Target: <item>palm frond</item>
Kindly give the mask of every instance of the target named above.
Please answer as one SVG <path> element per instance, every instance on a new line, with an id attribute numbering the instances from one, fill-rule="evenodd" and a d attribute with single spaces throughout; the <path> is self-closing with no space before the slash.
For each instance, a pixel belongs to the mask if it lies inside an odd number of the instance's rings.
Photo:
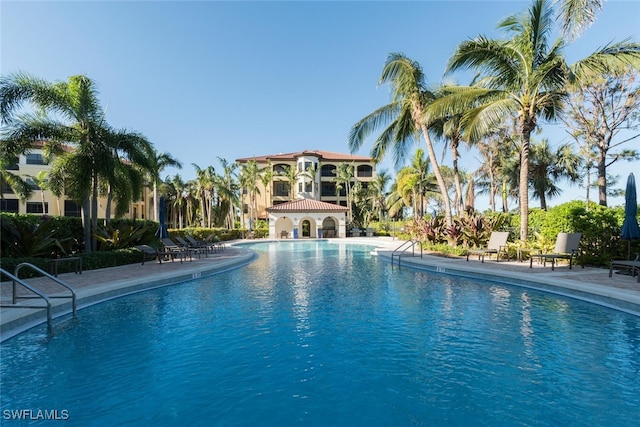
<path id="1" fill-rule="evenodd" d="M 489 134 L 509 117 L 513 115 L 518 111 L 519 107 L 516 100 L 510 97 L 497 99 L 492 102 L 486 103 L 479 107 L 468 110 L 463 116 L 463 127 L 465 131 L 465 139 L 473 143 L 479 141 L 485 136 Z"/>
<path id="2" fill-rule="evenodd" d="M 631 70 L 640 71 L 640 44 L 627 39 L 621 42 L 613 44 L 609 44 L 598 50 L 587 57 L 573 64 L 570 68 L 574 79 L 581 81 L 587 80 L 605 74 L 622 74 Z"/>
<path id="3" fill-rule="evenodd" d="M 360 120 L 350 129 L 348 137 L 348 144 L 349 148 L 352 153 L 358 150 L 362 145 L 367 137 L 380 128 L 388 126 L 388 124 L 392 122 L 402 107 L 401 103 L 393 102 L 377 109 Z"/>
<path id="4" fill-rule="evenodd" d="M 602 0 L 556 0 L 556 3 L 560 3 L 560 12 L 559 17 L 562 23 L 562 31 L 564 35 L 568 36 L 570 40 L 574 40 L 588 27 L 595 21 L 596 13 L 602 10 L 603 4 Z"/>

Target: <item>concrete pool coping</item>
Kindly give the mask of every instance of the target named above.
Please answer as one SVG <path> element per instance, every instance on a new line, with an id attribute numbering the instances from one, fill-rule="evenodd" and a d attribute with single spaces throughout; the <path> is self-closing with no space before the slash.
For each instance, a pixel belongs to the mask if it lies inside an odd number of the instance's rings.
<path id="1" fill-rule="evenodd" d="M 425 254 L 422 258 L 418 256 L 402 256 L 400 268 L 409 267 L 440 273 L 482 279 L 524 287 L 539 289 L 548 292 L 584 300 L 640 316 L 640 285 L 631 276 L 618 274 L 608 277 L 609 269 L 575 267 L 571 270 L 562 264 L 554 269 L 536 264 L 530 270 L 528 262 L 506 261 L 497 262 L 487 260 L 483 263 L 474 259 L 467 260 L 458 257 L 450 258 Z M 77 290 L 77 309 L 79 309 L 111 299 L 141 291 L 174 284 L 215 274 L 249 264 L 257 255 L 246 244 L 278 241 L 289 242 L 294 240 L 263 240 L 234 241 L 223 251 L 182 263 L 178 261 L 159 264 L 155 261 L 148 261 L 144 265 L 138 264 L 84 271 L 80 274 L 68 273 L 60 274 L 59 278 Z M 0 342 L 47 321 L 45 309 L 11 308 L 0 308 Z M 392 252 L 404 242 L 387 237 L 326 239 L 330 242 L 340 242 L 373 245 L 372 254 L 391 263 Z M 53 301 L 52 316 L 58 318 L 71 312 L 71 301 L 66 299 Z M 27 279 L 32 284 L 51 292 L 55 282 L 45 278 Z M 9 301 L 11 285 L 4 282 L 0 294 L 3 302 Z"/>

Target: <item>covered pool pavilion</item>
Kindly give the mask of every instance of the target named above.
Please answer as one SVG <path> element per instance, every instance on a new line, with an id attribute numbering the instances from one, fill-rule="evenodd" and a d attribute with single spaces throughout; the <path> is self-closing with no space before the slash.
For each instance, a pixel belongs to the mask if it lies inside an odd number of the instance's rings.
<path id="1" fill-rule="evenodd" d="M 346 214 L 349 208 L 342 206 L 310 199 L 301 199 L 272 206 L 266 209 L 269 215 L 269 238 L 323 238 L 346 237 Z"/>

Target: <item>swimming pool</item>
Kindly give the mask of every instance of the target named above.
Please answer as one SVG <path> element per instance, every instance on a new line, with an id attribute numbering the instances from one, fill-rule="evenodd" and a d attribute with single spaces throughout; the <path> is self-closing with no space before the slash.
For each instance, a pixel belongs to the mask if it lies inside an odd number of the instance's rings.
<path id="1" fill-rule="evenodd" d="M 635 425 L 640 414 L 640 318 L 583 302 L 491 282 L 465 279 L 404 268 L 392 270 L 389 264 L 370 255 L 371 246 L 309 241 L 253 244 L 260 257 L 247 267 L 194 281 L 113 300 L 80 311 L 79 321 L 57 326 L 55 338 L 47 338 L 44 325 L 3 342 L 0 372 L 3 422 L 18 410 L 49 410 L 68 416 L 67 425 L 460 425 Z"/>

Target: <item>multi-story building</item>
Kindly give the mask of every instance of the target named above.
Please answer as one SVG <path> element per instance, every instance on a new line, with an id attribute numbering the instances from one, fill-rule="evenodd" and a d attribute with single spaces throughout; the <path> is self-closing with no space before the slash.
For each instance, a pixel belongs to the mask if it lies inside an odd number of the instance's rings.
<path id="1" fill-rule="evenodd" d="M 342 164 L 353 165 L 352 186 L 356 181 L 366 188 L 375 178 L 375 162 L 369 157 L 329 152 L 318 150 L 307 150 L 299 152 L 243 158 L 235 160 L 242 165 L 254 161 L 260 170 L 271 169 L 271 179 L 266 185 L 259 179 L 255 184 L 258 191 L 252 192 L 244 188 L 242 192 L 242 212 L 244 223 L 249 225 L 252 216 L 269 221 L 270 237 L 317 237 L 346 236 L 346 217 L 348 210 L 346 195 L 346 187 L 338 173 Z"/>
<path id="2" fill-rule="evenodd" d="M 47 172 L 51 169 L 51 165 L 47 163 L 43 155 L 43 143 L 36 141 L 27 154 L 20 155 L 14 164 L 7 168 L 9 172 L 19 176 L 29 184 L 33 190 L 29 198 L 22 202 L 7 183 L 3 181 L 2 196 L 0 203 L 0 211 L 5 212 L 77 217 L 81 217 L 81 206 L 62 195 L 59 199 L 50 191 L 39 186 L 37 178 L 42 171 Z M 153 219 L 152 193 L 145 187 L 142 200 L 132 203 L 125 217 L 133 219 Z M 106 198 L 99 197 L 99 217 L 104 218 L 106 211 Z"/>

